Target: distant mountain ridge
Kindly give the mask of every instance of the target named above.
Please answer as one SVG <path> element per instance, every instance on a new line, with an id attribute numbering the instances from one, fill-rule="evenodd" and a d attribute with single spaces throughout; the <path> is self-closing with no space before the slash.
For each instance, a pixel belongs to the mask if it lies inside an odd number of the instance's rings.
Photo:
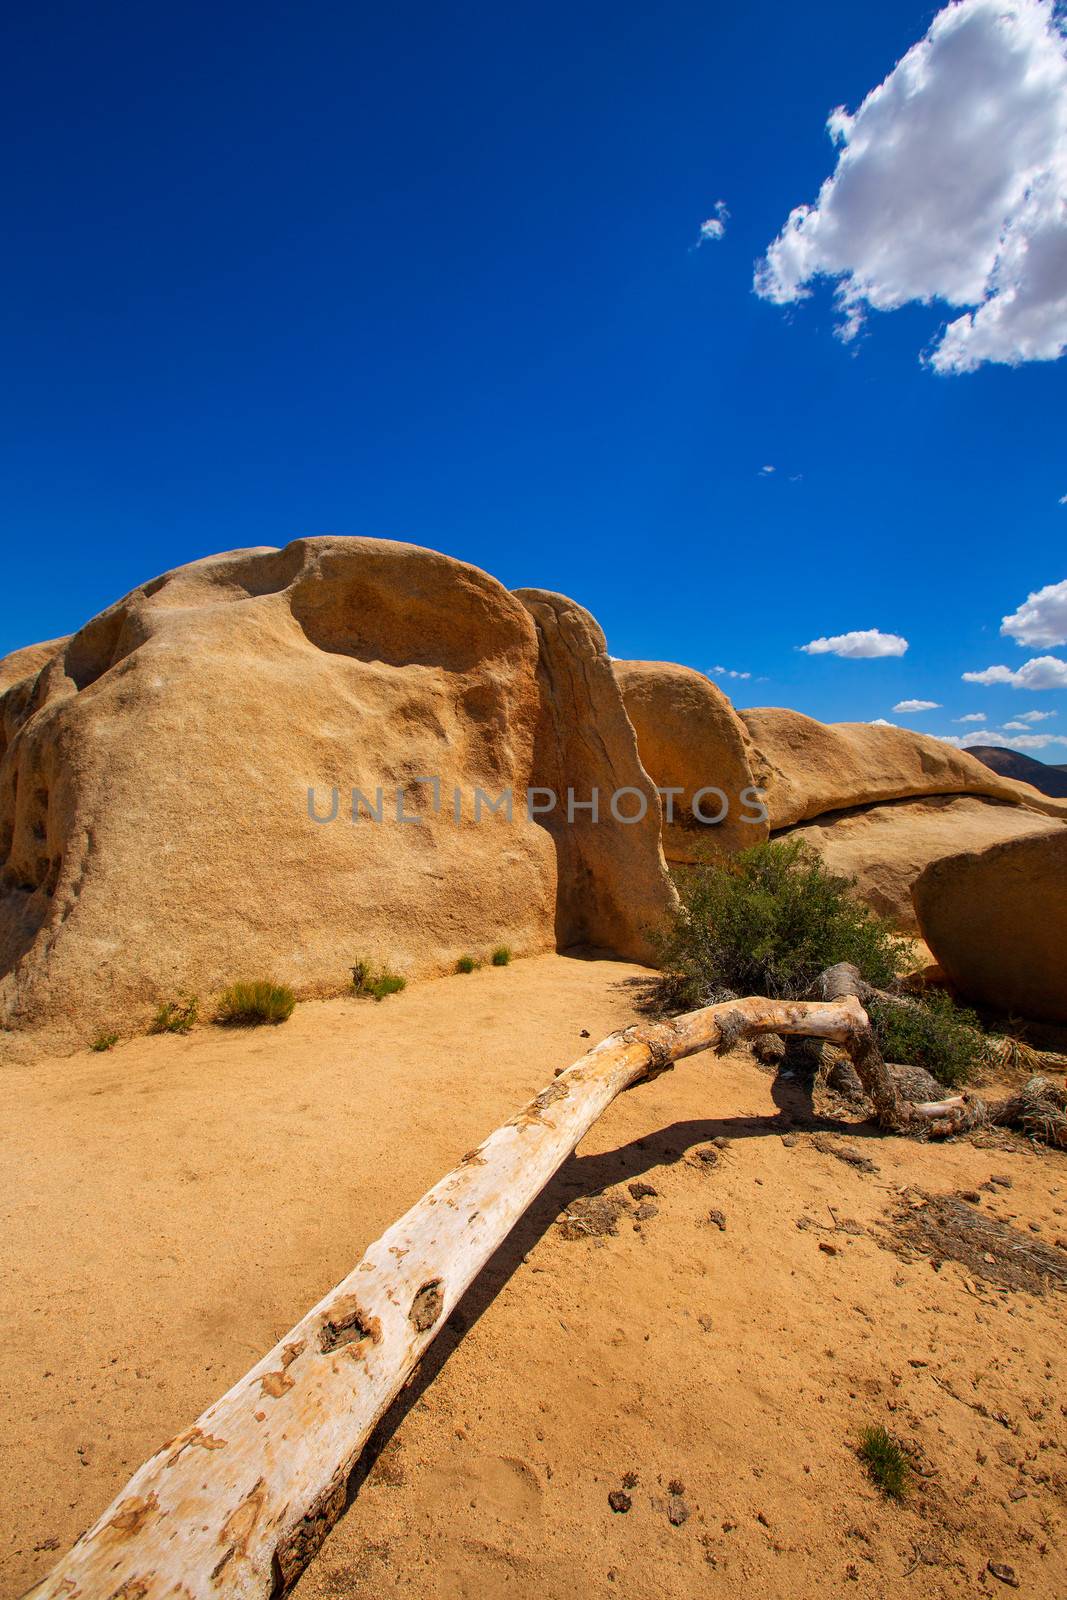
<path id="1" fill-rule="evenodd" d="M 1054 798 L 1067 798 L 1067 767 L 1049 765 L 1020 752 L 1007 748 L 972 745 L 967 747 L 969 753 L 999 775 L 1029 784 L 1044 794 Z"/>

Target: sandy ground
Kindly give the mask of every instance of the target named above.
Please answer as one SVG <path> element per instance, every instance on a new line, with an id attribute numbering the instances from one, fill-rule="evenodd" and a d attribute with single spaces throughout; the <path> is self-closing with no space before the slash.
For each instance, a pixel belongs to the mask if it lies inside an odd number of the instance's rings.
<path id="1" fill-rule="evenodd" d="M 297 1586 L 299 1600 L 358 1600 L 388 1592 L 429 1597 L 770 1595 L 983 1595 L 1003 1590 L 988 1562 L 1012 1568 L 1023 1591 L 1065 1597 L 1067 1391 L 1060 1297 L 997 1292 L 952 1263 L 904 1262 L 872 1234 L 903 1188 L 972 1189 L 996 1173 L 1012 1178 L 980 1205 L 1049 1242 L 1067 1234 L 1067 1156 L 951 1145 L 940 1149 L 850 1132 L 879 1170 L 864 1173 L 815 1148 L 800 1104 L 741 1052 L 723 1060 L 699 1057 L 617 1100 L 471 1290 L 382 1428 L 351 1506 Z M 4 1129 L 0 1393 L 6 1424 L 0 1467 L 0 1593 L 18 1595 L 98 1513 L 139 1463 L 226 1388 L 358 1259 L 366 1245 L 461 1155 L 585 1048 L 580 1029 L 596 1039 L 632 1018 L 636 967 L 548 957 L 421 985 L 381 1005 L 345 999 L 301 1006 L 283 1029 L 137 1040 L 112 1051 L 7 1067 L 0 1076 Z M 855 1456 L 856 1436 L 877 1421 L 915 1447 L 922 1474 L 904 1508 L 880 1497 Z M 555 1223 L 569 1202 L 607 1192 L 628 1201 L 615 1236 L 565 1238 Z M 638 1180 L 656 1189 L 640 1221 L 627 1187 Z M 630 1510 L 613 1512 L 607 1498 L 630 1473 Z M 720 1138 L 711 1164 L 695 1148 Z"/>

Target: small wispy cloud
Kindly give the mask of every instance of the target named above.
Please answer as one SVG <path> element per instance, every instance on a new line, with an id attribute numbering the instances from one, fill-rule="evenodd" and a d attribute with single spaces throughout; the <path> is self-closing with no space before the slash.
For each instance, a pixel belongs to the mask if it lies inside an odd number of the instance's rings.
<path id="1" fill-rule="evenodd" d="M 1067 735 L 1028 732 L 1022 733 L 1011 731 L 1012 725 L 1007 723 L 1004 730 L 992 729 L 960 735 L 938 735 L 940 740 L 956 748 L 965 750 L 976 745 L 1003 747 L 1020 751 L 1039 751 L 1050 747 L 1067 745 Z"/>
<path id="2" fill-rule="evenodd" d="M 904 637 L 874 629 L 852 631 L 839 635 L 815 639 L 799 647 L 801 651 L 810 655 L 821 655 L 830 654 L 846 659 L 871 659 L 883 657 L 896 657 L 904 655 L 908 648 L 908 642 Z"/>
<path id="3" fill-rule="evenodd" d="M 1056 716 L 1057 712 L 1054 710 L 1032 710 L 1019 714 L 1019 720 L 1025 723 L 1036 723 L 1047 720 Z"/>
<path id="4" fill-rule="evenodd" d="M 985 723 L 987 719 L 986 713 L 969 713 L 953 720 L 959 723 L 964 724 L 971 723 Z"/>
<path id="5" fill-rule="evenodd" d="M 771 465 L 764 465 L 759 470 L 759 475 L 766 477 L 774 474 L 776 470 L 775 466 Z"/>
<path id="6" fill-rule="evenodd" d="M 897 713 L 916 713 L 940 708 L 940 703 L 921 699 L 907 699 L 899 702 L 892 707 L 893 711 Z"/>
<path id="7" fill-rule="evenodd" d="M 1067 494 L 1063 494 L 1065 495 L 1060 496 L 1058 502 L 1061 505 L 1067 506 Z"/>
<path id="8" fill-rule="evenodd" d="M 730 214 L 724 202 L 720 200 L 716 204 L 711 215 L 700 224 L 697 245 L 721 240 L 725 236 L 726 226 Z"/>
<path id="9" fill-rule="evenodd" d="M 868 725 L 872 726 L 887 727 L 894 727 L 899 726 L 883 718 L 877 718 L 871 720 Z"/>
<path id="10" fill-rule="evenodd" d="M 751 672 L 728 669 L 721 665 L 716 665 L 709 669 L 707 675 L 710 676 L 714 675 L 735 680 L 749 680 L 751 677 Z"/>

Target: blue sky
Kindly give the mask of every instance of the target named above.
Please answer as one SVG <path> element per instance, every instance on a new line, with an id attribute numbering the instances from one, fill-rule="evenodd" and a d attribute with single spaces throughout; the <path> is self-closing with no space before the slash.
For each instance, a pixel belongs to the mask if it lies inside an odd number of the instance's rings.
<path id="1" fill-rule="evenodd" d="M 753 292 L 753 272 L 797 205 L 815 200 L 839 157 L 825 124 L 835 106 L 856 109 L 928 29 L 937 9 L 908 3 L 701 5 L 246 6 L 24 8 L 9 24 L 1 101 L 7 219 L 0 318 L 4 569 L 0 651 L 72 630 L 126 590 L 166 568 L 217 550 L 332 532 L 412 539 L 479 564 L 508 584 L 558 588 L 589 606 L 614 652 L 752 674 L 722 681 L 738 704 L 786 704 L 827 720 L 884 718 L 959 738 L 964 714 L 984 714 L 991 730 L 1035 708 L 1067 736 L 1067 692 L 964 682 L 961 674 L 1067 652 L 1000 635 L 1001 618 L 1067 575 L 1067 360 L 980 358 L 975 370 L 940 372 L 924 361 L 965 301 L 869 309 L 893 297 L 893 283 L 868 285 L 863 328 L 847 342 L 828 281 L 800 300 L 805 270 L 831 271 L 841 232 L 828 210 L 777 274 L 777 303 Z M 805 642 L 870 628 L 908 639 L 907 653 L 874 660 L 804 653 Z M 868 220 L 923 201 L 920 169 L 887 201 L 875 193 Z M 945 285 L 942 264 L 907 259 L 894 282 Z M 966 217 L 913 230 L 954 253 Z M 725 236 L 697 246 L 700 226 L 724 202 Z M 908 698 L 939 702 L 929 713 L 893 713 Z M 869 239 L 848 245 L 856 279 Z M 1067 761 L 1064 743 L 1031 752 Z"/>

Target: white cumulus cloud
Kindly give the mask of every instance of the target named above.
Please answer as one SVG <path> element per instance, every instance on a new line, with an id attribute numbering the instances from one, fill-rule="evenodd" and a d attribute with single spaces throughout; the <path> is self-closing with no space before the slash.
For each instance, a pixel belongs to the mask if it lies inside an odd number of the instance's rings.
<path id="1" fill-rule="evenodd" d="M 847 659 L 865 659 L 901 656 L 908 650 L 908 641 L 902 637 L 875 629 L 851 631 L 840 635 L 815 639 L 799 647 L 805 653 L 812 655 L 832 654 Z"/>
<path id="2" fill-rule="evenodd" d="M 698 246 L 704 243 L 721 240 L 725 236 L 726 226 L 730 214 L 724 203 L 720 200 L 715 205 L 712 215 L 702 222 L 699 229 Z"/>
<path id="3" fill-rule="evenodd" d="M 1036 691 L 1067 687 L 1067 661 L 1047 655 L 1032 658 L 1016 671 L 1004 665 L 995 665 L 981 671 L 962 673 L 962 681 L 986 685 L 1006 685 L 1016 688 Z"/>
<path id="4" fill-rule="evenodd" d="M 891 311 L 911 302 L 939 301 L 964 311 L 943 330 L 928 360 L 941 373 L 972 371 L 982 364 L 1056 359 L 1067 345 L 1067 42 L 1052 0 L 959 0 L 938 12 L 926 33 L 852 114 L 840 106 L 829 117 L 828 130 L 840 153 L 814 204 L 797 206 L 756 270 L 756 293 L 780 305 L 802 300 L 817 277 L 834 278 L 845 340 L 856 336 L 869 310 Z"/>
<path id="5" fill-rule="evenodd" d="M 736 680 L 749 680 L 751 677 L 751 672 L 728 669 L 721 665 L 717 665 L 712 667 L 707 675 L 715 675 L 725 677 Z"/>
<path id="6" fill-rule="evenodd" d="M 892 709 L 897 713 L 915 713 L 935 709 L 940 709 L 940 703 L 919 699 L 905 699 L 894 705 Z"/>
<path id="7" fill-rule="evenodd" d="M 883 718 L 877 718 L 871 720 L 867 725 L 885 727 L 896 727 L 899 726 Z"/>
<path id="8" fill-rule="evenodd" d="M 1012 614 L 1002 619 L 1001 634 L 1015 639 L 1020 645 L 1044 647 L 1067 644 L 1067 579 L 1029 594 L 1026 601 Z"/>
<path id="9" fill-rule="evenodd" d="M 1041 710 L 1031 710 L 1019 714 L 1019 720 L 1025 723 L 1037 723 L 1055 717 L 1058 713 L 1054 710 L 1049 711 Z"/>
<path id="10" fill-rule="evenodd" d="M 968 723 L 982 723 L 986 722 L 987 718 L 985 713 L 970 713 L 953 720 L 959 723 L 965 724 Z"/>
<path id="11" fill-rule="evenodd" d="M 1022 734 L 996 730 L 969 733 L 961 736 L 949 735 L 939 735 L 940 741 L 964 750 L 976 745 L 1008 748 L 1021 751 L 1036 751 L 1055 745 L 1067 745 L 1067 736 L 1047 734 Z"/>

